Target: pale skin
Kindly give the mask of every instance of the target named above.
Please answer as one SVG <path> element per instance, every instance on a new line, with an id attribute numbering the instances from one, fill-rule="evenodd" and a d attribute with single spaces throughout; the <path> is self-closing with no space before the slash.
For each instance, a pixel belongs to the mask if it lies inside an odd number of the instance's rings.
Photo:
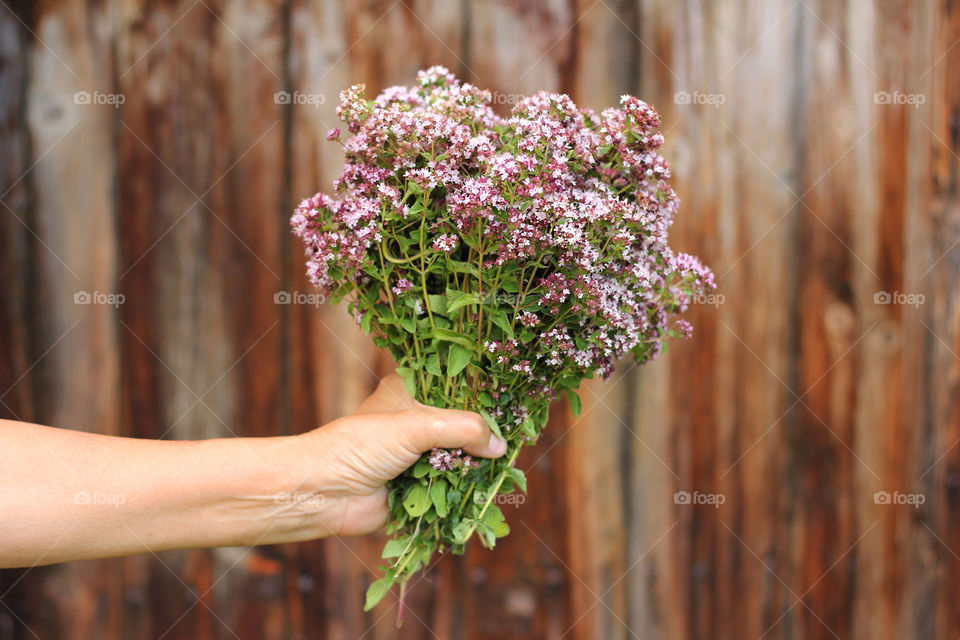
<path id="1" fill-rule="evenodd" d="M 383 527 L 387 514 L 385 482 L 401 473 L 432 447 L 460 448 L 477 457 L 499 457 L 506 452 L 506 443 L 493 435 L 478 414 L 428 407 L 409 398 L 397 376 L 388 376 L 354 413 L 302 435 L 264 438 L 229 438 L 198 441 L 167 441 L 114 437 L 0 419 L 0 568 L 33 566 L 85 559 L 111 557 L 171 549 L 287 543 L 338 535 L 361 535 Z"/>

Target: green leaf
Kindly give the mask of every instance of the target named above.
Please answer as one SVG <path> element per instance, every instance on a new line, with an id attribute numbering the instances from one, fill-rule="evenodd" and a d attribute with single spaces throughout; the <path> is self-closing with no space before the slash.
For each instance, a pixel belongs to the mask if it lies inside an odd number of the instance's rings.
<path id="1" fill-rule="evenodd" d="M 451 264 L 454 272 L 459 273 L 464 273 L 472 276 L 476 278 L 479 277 L 479 272 L 476 265 L 472 263 L 451 260 Z"/>
<path id="2" fill-rule="evenodd" d="M 482 406 L 487 407 L 492 407 L 496 404 L 491 394 L 486 391 L 480 391 L 477 396 L 478 400 Z"/>
<path id="3" fill-rule="evenodd" d="M 370 611 L 375 605 L 379 603 L 389 591 L 393 583 L 393 580 L 385 577 L 371 584 L 367 591 L 365 600 L 364 611 Z"/>
<path id="4" fill-rule="evenodd" d="M 461 308 L 470 304 L 474 304 L 479 302 L 474 294 L 459 292 L 460 294 L 455 299 L 448 298 L 447 314 L 451 314 Z"/>
<path id="5" fill-rule="evenodd" d="M 452 378 L 461 372 L 469 363 L 472 357 L 472 353 L 468 350 L 456 343 L 450 345 L 448 356 L 447 378 Z"/>
<path id="6" fill-rule="evenodd" d="M 405 389 L 411 398 L 415 398 L 417 390 L 417 379 L 416 372 L 412 369 L 408 367 L 398 367 L 395 371 L 400 377 L 403 383 Z"/>
<path id="7" fill-rule="evenodd" d="M 381 557 L 385 559 L 400 557 L 407 546 L 409 542 L 409 538 L 404 538 L 388 540 L 383 550 Z"/>
<path id="8" fill-rule="evenodd" d="M 480 521 L 476 528 L 476 531 L 481 540 L 482 544 L 487 548 L 494 549 L 496 542 L 496 537 L 495 533 L 491 527 Z"/>
<path id="9" fill-rule="evenodd" d="M 457 544 L 464 544 L 471 534 L 474 527 L 474 523 L 469 521 L 463 521 L 453 527 L 452 534 L 454 539 Z"/>
<path id="10" fill-rule="evenodd" d="M 436 510 L 437 515 L 442 518 L 447 516 L 448 512 L 447 503 L 447 483 L 441 479 L 435 481 L 430 490 L 431 499 Z"/>
<path id="11" fill-rule="evenodd" d="M 426 358 L 425 367 L 426 371 L 438 377 L 443 375 L 438 354 L 436 353 L 432 353 Z"/>
<path id="12" fill-rule="evenodd" d="M 365 334 L 370 334 L 373 315 L 373 312 L 368 311 L 361 317 L 361 327 Z"/>
<path id="13" fill-rule="evenodd" d="M 407 513 L 412 517 L 419 517 L 428 509 L 431 503 L 430 496 L 427 491 L 427 486 L 420 484 L 416 484 L 411 488 L 402 504 Z"/>
<path id="14" fill-rule="evenodd" d="M 498 437 L 502 439 L 503 437 L 500 427 L 497 423 L 484 408 L 480 407 L 479 406 L 478 410 L 480 414 L 484 419 L 491 430 Z"/>
<path id="15" fill-rule="evenodd" d="M 522 492 L 527 493 L 527 480 L 522 470 L 512 466 L 507 472 L 507 477 L 514 482 L 514 483 Z"/>
<path id="16" fill-rule="evenodd" d="M 569 402 L 571 411 L 574 416 L 579 416 L 582 411 L 582 405 L 581 400 L 577 393 L 570 389 L 566 389 L 565 392 Z"/>
<path id="17" fill-rule="evenodd" d="M 510 529 L 506 522 L 503 514 L 497 505 L 490 504 L 483 516 L 483 523 L 490 528 L 495 536 L 499 538 L 507 535 Z"/>
<path id="18" fill-rule="evenodd" d="M 519 284 L 516 278 L 512 276 L 510 276 L 501 281 L 500 286 L 503 290 L 509 293 L 518 293 L 520 290 Z"/>
<path id="19" fill-rule="evenodd" d="M 469 348 L 474 348 L 474 341 L 471 340 L 459 333 L 448 329 L 443 329 L 438 327 L 430 331 L 425 335 L 444 341 L 452 342 Z"/>
<path id="20" fill-rule="evenodd" d="M 399 320 L 400 325 L 409 333 L 416 333 L 416 319 L 409 317 L 404 317 Z"/>
<path id="21" fill-rule="evenodd" d="M 514 337 L 514 332 L 507 317 L 505 312 L 501 310 L 496 312 L 491 315 L 492 322 L 506 333 L 512 338 Z"/>
<path id="22" fill-rule="evenodd" d="M 533 420 L 527 419 L 522 422 L 521 428 L 525 435 L 532 438 L 537 435 L 536 430 L 535 424 Z"/>
<path id="23" fill-rule="evenodd" d="M 420 459 L 415 465 L 413 471 L 413 477 L 418 479 L 423 477 L 427 475 L 432 468 L 429 461 Z"/>
<path id="24" fill-rule="evenodd" d="M 427 296 L 431 311 L 436 314 L 446 315 L 448 312 L 446 295 L 430 294 Z"/>

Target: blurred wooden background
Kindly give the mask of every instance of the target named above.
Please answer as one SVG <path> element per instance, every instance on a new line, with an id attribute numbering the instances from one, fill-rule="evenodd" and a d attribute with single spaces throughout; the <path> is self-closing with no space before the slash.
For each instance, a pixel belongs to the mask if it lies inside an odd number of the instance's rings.
<path id="1" fill-rule="evenodd" d="M 364 615 L 360 605 L 382 542 L 374 537 L 265 548 L 187 551 L 0 573 L 0 639 L 21 638 L 372 638 L 662 638 L 956 638 L 960 633 L 960 299 L 960 169 L 960 4 L 946 0 L 661 0 L 431 0 L 335 2 L 225 0 L 5 2 L 0 17 L 0 415 L 111 434 L 181 438 L 302 432 L 353 409 L 389 367 L 340 308 L 273 304 L 277 291 L 307 293 L 301 249 L 285 224 L 296 200 L 328 185 L 340 168 L 339 146 L 323 141 L 340 89 L 363 80 L 371 91 L 412 82 L 416 69 L 442 62 L 510 107 L 516 92 L 556 89 L 595 109 L 615 104 L 621 93 L 636 93 L 660 109 L 682 208 L 673 236 L 675 247 L 701 255 L 717 272 L 720 298 L 692 309 L 695 337 L 644 369 L 622 366 L 611 384 L 584 388 L 585 413 L 574 421 L 559 404 L 545 440 L 520 460 L 531 472 L 530 499 L 506 513 L 514 533 L 496 550 L 443 558 L 415 585 L 406 627 L 393 629 L 395 599 Z M 74 304 L 77 292 L 123 294 L 122 306 Z M 877 491 L 923 497 L 919 507 L 875 503 Z M 720 499 L 724 504 L 677 504 L 677 491 Z"/>

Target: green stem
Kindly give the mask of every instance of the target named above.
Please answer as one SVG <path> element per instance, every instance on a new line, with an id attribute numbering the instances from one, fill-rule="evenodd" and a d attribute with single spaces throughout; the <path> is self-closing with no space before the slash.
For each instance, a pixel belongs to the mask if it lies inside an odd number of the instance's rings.
<path id="1" fill-rule="evenodd" d="M 504 470 L 501 474 L 486 500 L 477 517 L 474 523 L 470 528 L 464 539 L 467 540 L 474 532 L 478 523 L 482 520 L 486 511 L 493 502 L 509 470 L 517 459 L 521 446 L 518 445 L 510 457 L 505 466 Z"/>
<path id="2" fill-rule="evenodd" d="M 407 554 L 416 539 L 419 532 L 422 521 L 426 511 L 424 511 L 418 518 L 414 531 L 411 535 L 407 544 L 394 566 L 397 574 L 401 573 L 406 566 L 406 565 L 412 557 L 412 554 L 408 555 Z M 429 479 L 427 489 L 427 495 L 430 496 L 430 490 L 432 486 L 433 478 Z M 402 564 L 399 563 L 403 560 Z"/>

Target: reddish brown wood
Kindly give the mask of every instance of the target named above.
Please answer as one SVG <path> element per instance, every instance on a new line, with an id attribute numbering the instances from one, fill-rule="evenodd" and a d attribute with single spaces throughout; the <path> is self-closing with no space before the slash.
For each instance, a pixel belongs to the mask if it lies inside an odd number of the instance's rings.
<path id="1" fill-rule="evenodd" d="M 285 225 L 296 200 L 328 186 L 340 170 L 341 150 L 324 139 L 341 88 L 364 81 L 371 96 L 388 85 L 412 82 L 416 69 L 440 62 L 494 93 L 503 113 L 519 94 L 544 89 L 566 91 L 581 105 L 601 109 L 634 92 L 659 108 L 682 207 L 672 235 L 677 248 L 699 254 L 716 269 L 722 304 L 693 304 L 694 340 L 673 344 L 657 363 L 584 386 L 584 416 L 574 419 L 559 402 L 541 444 L 521 456 L 532 489 L 527 503 L 505 510 L 513 531 L 493 552 L 474 547 L 463 557 L 442 557 L 412 589 L 405 628 L 394 629 L 395 598 L 363 615 L 363 590 L 375 576 L 383 536 L 265 548 L 174 552 L 0 574 L 0 595 L 16 582 L 0 608 L 0 638 L 40 637 L 327 638 L 938 638 L 958 636 L 960 435 L 960 247 L 960 84 L 960 20 L 956 3 L 822 2 L 512 0 L 315 2 L 13 2 L 0 10 L 0 356 L 0 414 L 107 433 L 182 438 L 299 433 L 351 411 L 391 367 L 340 308 L 273 304 L 277 291 L 309 293 L 301 249 Z M 120 309 L 72 304 L 79 290 L 123 293 Z M 73 104 L 80 90 L 122 93 L 121 109 Z M 922 508 L 874 504 L 878 490 L 924 495 Z M 721 507 L 675 504 L 677 490 L 725 496 Z M 323 96 L 322 105 L 277 105 L 272 96 L 279 90 Z M 879 291 L 924 294 L 920 306 L 874 304 Z M 875 103 L 881 91 L 924 96 L 919 106 Z M 677 92 L 724 98 L 723 104 L 684 104 Z"/>

